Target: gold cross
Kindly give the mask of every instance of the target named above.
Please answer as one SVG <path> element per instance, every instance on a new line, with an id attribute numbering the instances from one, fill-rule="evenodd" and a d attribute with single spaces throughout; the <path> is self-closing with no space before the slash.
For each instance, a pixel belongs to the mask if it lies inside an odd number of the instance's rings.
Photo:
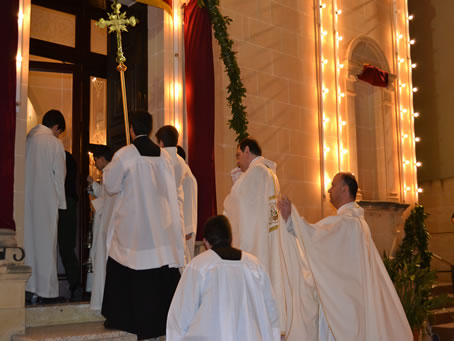
<path id="1" fill-rule="evenodd" d="M 115 0 L 111 6 L 113 12 L 108 14 L 108 21 L 102 18 L 95 24 L 101 28 L 108 27 L 108 33 L 116 32 L 117 41 L 117 56 L 116 60 L 119 64 L 123 64 L 126 60 L 122 48 L 122 43 L 121 32 L 127 32 L 127 26 L 129 25 L 133 27 L 138 23 L 138 20 L 133 16 L 129 18 L 126 18 L 126 12 L 120 13 L 121 4 L 120 4 Z"/>

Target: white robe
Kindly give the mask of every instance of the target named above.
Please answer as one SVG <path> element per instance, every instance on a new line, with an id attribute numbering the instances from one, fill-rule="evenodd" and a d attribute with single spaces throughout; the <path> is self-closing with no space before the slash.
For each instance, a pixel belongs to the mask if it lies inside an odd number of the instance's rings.
<path id="1" fill-rule="evenodd" d="M 223 260 L 211 249 L 199 255 L 186 267 L 173 298 L 168 314 L 166 340 L 171 341 L 189 340 L 208 341 L 280 341 L 280 332 L 278 311 L 268 276 L 265 270 L 255 257 L 243 251 L 241 261 Z"/>
<path id="2" fill-rule="evenodd" d="M 371 237 L 369 228 L 364 218 L 363 210 L 352 201 L 338 209 L 337 215 L 328 217 L 315 224 L 310 224 L 300 218 L 294 206 L 288 224 L 289 228 L 295 235 L 303 246 L 316 284 L 320 302 L 329 328 L 335 340 L 340 341 L 386 341 L 390 340 L 409 341 L 414 339 L 398 296 L 375 246 Z"/>
<path id="3" fill-rule="evenodd" d="M 66 172 L 65 153 L 62 142 L 54 136 L 48 127 L 38 124 L 27 134 L 26 149 L 26 168 L 24 246 L 26 255 L 25 264 L 32 267 L 32 274 L 27 283 L 26 290 L 34 293 L 42 297 L 57 297 L 59 293 L 57 273 L 57 237 L 58 209 L 66 209 L 66 202 L 64 185 Z"/>
<path id="4" fill-rule="evenodd" d="M 92 182 L 93 191 L 93 195 L 97 198 L 91 201 L 95 210 L 95 214 L 93 224 L 93 237 L 92 246 L 90 250 L 90 256 L 93 267 L 93 282 L 91 290 L 90 308 L 93 310 L 101 310 L 102 304 L 105 280 L 107 255 L 106 250 L 107 234 L 109 223 L 113 213 L 113 209 L 115 202 L 115 196 L 110 196 L 106 193 L 103 185 L 96 182 Z"/>
<path id="5" fill-rule="evenodd" d="M 106 191 L 109 195 L 117 194 L 112 217 L 109 224 L 107 239 L 107 254 L 120 264 L 135 270 L 141 270 L 157 268 L 167 265 L 171 267 L 184 267 L 184 236 L 182 222 L 179 209 L 173 168 L 170 157 L 166 151 L 162 149 L 159 157 L 142 156 L 134 145 L 129 145 L 116 152 L 112 160 L 104 169 L 103 181 Z"/>
<path id="6" fill-rule="evenodd" d="M 280 217 L 275 204 L 280 193 L 278 180 L 275 173 L 275 164 L 262 157 L 258 157 L 251 162 L 247 171 L 240 176 L 233 186 L 231 192 L 224 201 L 224 213 L 229 219 L 232 226 L 233 246 L 250 253 L 257 257 L 269 274 L 280 313 L 280 321 L 281 331 L 289 341 L 310 340 L 316 340 L 318 333 L 317 329 L 318 321 L 318 307 L 317 296 L 312 276 L 298 243 L 285 229 L 285 224 Z"/>
<path id="7" fill-rule="evenodd" d="M 177 193 L 183 222 L 185 236 L 190 234 L 192 238 L 186 241 L 186 253 L 187 261 L 188 263 L 194 254 L 194 243 L 197 224 L 197 182 L 186 162 L 177 153 L 177 147 L 166 147 L 162 149 L 167 151 L 171 158 L 174 169 L 176 186 L 177 186 Z"/>
<path id="8" fill-rule="evenodd" d="M 198 192 L 197 182 L 189 167 L 187 167 L 187 171 L 183 179 L 184 205 L 184 229 L 186 235 L 190 235 L 190 239 L 186 240 L 186 244 L 188 248 L 191 258 L 194 258 L 194 253 L 195 241 L 197 230 L 197 198 Z"/>

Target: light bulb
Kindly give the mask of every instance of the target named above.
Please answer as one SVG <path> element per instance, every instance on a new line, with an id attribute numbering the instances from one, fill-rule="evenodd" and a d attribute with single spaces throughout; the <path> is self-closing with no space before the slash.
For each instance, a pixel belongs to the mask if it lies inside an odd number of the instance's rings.
<path id="1" fill-rule="evenodd" d="M 421 167 L 422 165 L 422 163 L 418 161 L 418 162 L 415 163 L 416 167 Z"/>
<path id="2" fill-rule="evenodd" d="M 417 64 L 416 63 L 412 63 L 411 65 L 411 69 L 412 67 L 413 69 L 417 67 Z"/>
<path id="3" fill-rule="evenodd" d="M 399 61 L 399 63 L 403 63 L 405 61 L 404 58 L 400 58 Z"/>
<path id="4" fill-rule="evenodd" d="M 338 13 L 338 15 L 342 14 L 342 10 L 340 9 L 339 8 L 336 12 L 337 15 Z"/>
<path id="5" fill-rule="evenodd" d="M 423 191 L 423 189 L 422 188 L 418 188 L 417 192 L 418 190 L 418 193 L 422 193 Z"/>
<path id="6" fill-rule="evenodd" d="M 326 3 L 324 3 L 319 6 L 323 9 L 327 8 L 326 7 Z"/>
<path id="7" fill-rule="evenodd" d="M 408 20 L 410 20 L 410 21 L 414 19 L 414 15 L 412 14 L 408 16 Z"/>
<path id="8" fill-rule="evenodd" d="M 398 37 L 399 40 L 403 38 L 403 35 L 401 34 L 399 34 Z"/>
<path id="9" fill-rule="evenodd" d="M 413 87 L 412 91 L 415 93 L 419 90 L 418 89 L 417 87 Z"/>
<path id="10" fill-rule="evenodd" d="M 414 45 L 415 43 L 415 39 L 411 39 L 409 43 L 411 44 L 409 45 Z"/>
<path id="11" fill-rule="evenodd" d="M 406 83 L 402 83 L 400 86 L 400 87 L 405 88 L 406 87 Z"/>
<path id="12" fill-rule="evenodd" d="M 345 68 L 344 67 L 344 63 L 343 65 L 342 63 L 337 66 L 341 69 Z"/>
<path id="13" fill-rule="evenodd" d="M 413 116 L 416 118 L 420 116 L 420 113 L 418 112 L 414 112 Z"/>
<path id="14" fill-rule="evenodd" d="M 415 137 L 415 142 L 420 142 L 421 140 L 421 138 L 419 137 Z"/>

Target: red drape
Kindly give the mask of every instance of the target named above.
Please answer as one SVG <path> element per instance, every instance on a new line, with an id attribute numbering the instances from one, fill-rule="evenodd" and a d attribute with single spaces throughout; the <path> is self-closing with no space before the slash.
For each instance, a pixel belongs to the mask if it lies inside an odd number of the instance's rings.
<path id="1" fill-rule="evenodd" d="M 185 8 L 184 15 L 185 68 L 188 132 L 188 150 L 189 164 L 198 182 L 198 241 L 203 235 L 202 227 L 206 220 L 217 212 L 216 203 L 215 180 L 214 147 L 214 131 L 215 127 L 214 114 L 214 75 L 211 22 L 206 9 L 198 7 L 197 0 L 191 0 Z"/>
<path id="2" fill-rule="evenodd" d="M 0 228 L 15 230 L 15 224 L 13 218 L 14 175 L 15 140 L 16 118 L 15 97 L 16 99 L 16 58 L 18 39 L 18 18 L 19 0 L 10 0 L 2 3 L 2 18 L 0 21 L 0 30 L 2 33 L 1 43 L 3 47 L 0 57 L 0 147 Z"/>
<path id="3" fill-rule="evenodd" d="M 388 76 L 389 76 L 388 72 L 382 70 L 374 66 L 369 64 L 365 64 L 363 68 L 362 72 L 359 76 L 358 74 L 358 79 L 365 81 L 372 85 L 382 87 L 387 87 L 388 85 Z"/>

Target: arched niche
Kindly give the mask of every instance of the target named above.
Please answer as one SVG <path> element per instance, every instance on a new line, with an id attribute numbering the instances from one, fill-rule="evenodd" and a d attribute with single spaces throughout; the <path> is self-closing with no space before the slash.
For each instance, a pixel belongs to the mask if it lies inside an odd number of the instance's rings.
<path id="1" fill-rule="evenodd" d="M 388 61 L 381 47 L 375 40 L 365 36 L 359 36 L 350 42 L 347 51 L 347 75 L 346 79 L 347 99 L 346 106 L 348 114 L 348 135 L 350 154 L 351 169 L 358 178 L 360 186 L 359 200 L 388 201 L 399 202 L 399 198 L 398 133 L 395 104 L 395 92 L 394 85 L 395 75 L 391 74 Z M 358 79 L 357 76 L 362 72 L 364 64 L 370 64 L 389 73 L 389 82 L 386 88 L 374 86 Z"/>

